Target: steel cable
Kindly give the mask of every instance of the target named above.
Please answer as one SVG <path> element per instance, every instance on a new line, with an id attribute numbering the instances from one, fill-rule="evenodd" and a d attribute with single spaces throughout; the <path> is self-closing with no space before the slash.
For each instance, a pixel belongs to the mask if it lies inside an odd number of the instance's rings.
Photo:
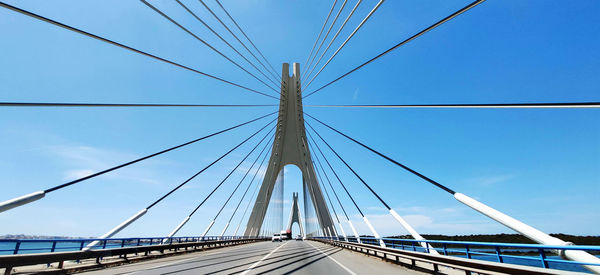
<path id="1" fill-rule="evenodd" d="M 90 179 L 103 174 L 122 168 L 141 161 L 147 159 L 154 157 L 173 150 L 192 144 L 210 137 L 215 136 L 220 134 L 242 126 L 253 122 L 274 114 L 278 112 L 273 112 L 266 115 L 260 117 L 237 125 L 214 133 L 170 148 L 139 158 L 105 170 L 65 183 L 45 190 L 43 192 L 47 193 L 69 186 L 85 180 Z"/>
<path id="2" fill-rule="evenodd" d="M 146 209 L 149 209 L 154 206 L 161 201 L 177 190 L 202 173 L 222 159 L 238 148 L 249 140 L 256 135 L 261 131 L 266 128 L 277 119 L 274 119 L 274 120 L 268 123 L 250 136 L 229 150 L 218 158 L 186 180 L 182 183 L 177 186 L 161 197 L 157 200 L 150 204 Z"/>
<path id="3" fill-rule="evenodd" d="M 230 62 L 240 69 L 242 70 L 260 82 L 274 91 L 279 94 L 277 90 L 253 74 L 236 62 L 218 50 L 213 46 L 199 37 L 189 30 L 180 24 L 157 8 L 145 0 L 139 0 L 160 15 L 177 26 L 184 31 L 193 37 Z"/>
<path id="4" fill-rule="evenodd" d="M 225 39 L 219 34 L 195 13 L 179 0 L 176 0 L 177 3 L 191 15 L 209 30 L 223 42 L 236 53 L 241 57 L 257 71 L 263 75 L 264 77 L 277 86 L 279 84 L 273 81 L 273 79 L 268 76 L 253 63 L 249 60 L 242 54 L 232 45 Z"/>
<path id="5" fill-rule="evenodd" d="M 309 77 L 320 62 L 329 49 L 337 38 L 345 26 L 356 10 L 360 4 L 361 4 L 362 0 L 358 0 L 354 7 L 353 8 L 344 21 L 335 34 L 332 39 L 329 43 L 326 48 L 321 55 L 308 74 Z"/>
<path id="6" fill-rule="evenodd" d="M 427 177 L 416 171 L 402 164 L 387 156 L 364 144 L 334 128 L 330 126 L 310 115 L 305 114 L 316 121 L 332 130 L 358 144 L 372 152 L 397 165 L 415 175 L 431 183 L 445 191 L 453 195 L 456 193 L 456 192 L 432 179 Z"/>
<path id="7" fill-rule="evenodd" d="M 426 28 L 414 35 L 390 48 L 382 53 L 372 58 L 339 77 L 331 81 L 319 88 L 303 97 L 304 98 L 309 96 L 336 82 L 341 79 L 366 65 L 390 52 L 403 45 L 413 40 L 427 32 L 437 27 L 459 15 L 476 6 L 486 0 L 477 0 L 475 1 L 443 19 Z M 325 66 L 323 66 L 319 72 L 323 70 Z M 332 58 L 324 65 L 327 65 L 328 63 Z M 313 79 L 318 75 L 318 72 Z"/>
<path id="8" fill-rule="evenodd" d="M 213 16 L 238 42 L 266 69 L 266 67 L 247 47 L 227 25 L 221 20 L 219 16 L 214 13 L 212 9 L 205 4 L 203 0 L 199 0 L 199 1 Z M 273 76 L 276 81 L 280 82 L 280 78 L 278 77 L 276 73 Z"/>
<path id="9" fill-rule="evenodd" d="M 361 22 L 348 37 L 338 48 L 334 53 L 320 69 L 311 79 L 308 83 L 304 88 L 308 88 L 309 86 L 314 80 L 325 68 L 340 51 L 357 32 L 368 20 L 381 5 L 384 1 L 385 0 L 380 0 L 364 19 Z"/>
<path id="10" fill-rule="evenodd" d="M 262 53 L 248 36 L 239 25 L 236 21 L 225 8 L 220 2 L 219 0 L 215 0 L 217 3 L 229 18 L 240 31 L 253 47 L 270 67 L 273 72 L 275 72 L 275 75 L 278 75 L 277 71 L 273 68 L 272 64 L 268 61 Z"/>
<path id="11" fill-rule="evenodd" d="M 59 22 L 42 16 L 19 8 L 0 1 L 0 6 L 31 17 L 57 26 L 83 35 L 117 46 L 142 55 L 173 65 L 216 80 L 241 88 L 245 90 L 266 96 L 271 98 L 278 99 L 278 98 L 244 86 L 207 73 L 205 73 L 187 66 L 157 56 L 131 47 L 108 39 L 82 30 Z"/>
<path id="12" fill-rule="evenodd" d="M 305 63 L 306 64 L 308 64 L 310 59 L 311 59 L 312 55 L 317 44 L 329 19 L 332 13 L 337 2 L 337 0 L 334 0 L 329 12 L 324 22 L 322 27 L 316 40 Z"/>

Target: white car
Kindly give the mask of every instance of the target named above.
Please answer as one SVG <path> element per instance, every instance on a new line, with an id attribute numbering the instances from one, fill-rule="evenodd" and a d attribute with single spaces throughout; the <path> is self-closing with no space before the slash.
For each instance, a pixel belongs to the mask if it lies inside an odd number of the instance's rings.
<path id="1" fill-rule="evenodd" d="M 297 241 L 303 241 L 303 237 L 300 235 L 299 235 L 294 239 Z"/>
<path id="2" fill-rule="evenodd" d="M 277 233 L 275 234 L 274 234 L 272 238 L 272 242 L 277 242 L 275 241 L 282 242 L 282 239 L 281 234 Z"/>

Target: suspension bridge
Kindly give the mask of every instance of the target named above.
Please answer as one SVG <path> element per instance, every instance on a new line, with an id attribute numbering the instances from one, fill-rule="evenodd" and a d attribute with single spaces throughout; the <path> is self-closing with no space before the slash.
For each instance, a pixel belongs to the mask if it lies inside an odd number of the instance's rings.
<path id="1" fill-rule="evenodd" d="M 98 237 L 75 239 L 0 239 L 0 266 L 6 274 L 45 272 L 49 273 L 148 274 L 197 273 L 258 274 L 268 273 L 345 274 L 399 273 L 482 274 L 557 274 L 600 273 L 600 246 L 574 244 L 551 235 L 468 195 L 469 190 L 456 190 L 449 185 L 424 174 L 404 160 L 362 138 L 304 110 L 308 107 L 321 108 L 470 108 L 549 109 L 600 108 L 600 102 L 441 104 L 334 105 L 305 105 L 303 101 L 351 75 L 424 35 L 438 27 L 476 10 L 485 0 L 477 0 L 442 18 L 319 87 L 310 86 L 369 20 L 384 6 L 384 0 L 375 1 L 368 11 L 334 51 L 332 47 L 357 13 L 363 1 L 334 0 L 305 62 L 272 64 L 220 1 L 210 5 L 201 0 L 194 6 L 175 0 L 176 5 L 221 42 L 224 48 L 235 53 L 233 58 L 154 4 L 141 0 L 142 5 L 156 14 L 156 20 L 170 24 L 199 42 L 259 84 L 261 88 L 254 88 L 148 52 L 5 2 L 0 2 L 0 7 L 15 14 L 115 46 L 123 50 L 271 100 L 278 100 L 280 104 L 104 103 L 74 102 L 0 102 L 2 108 L 78 107 L 113 108 L 227 108 L 233 110 L 255 107 L 279 108 L 236 124 L 225 125 L 202 136 L 161 149 L 148 149 L 151 153 L 67 182 L 57 183 L 40 190 L 23 190 L 23 195 L 13 198 L 0 196 L 0 215 L 25 207 L 34 207 L 39 200 L 52 200 L 54 195 L 86 181 L 141 162 L 226 135 L 234 135 L 238 129 L 254 127 L 251 135 L 239 137 L 238 141 L 212 158 L 210 162 L 156 198 L 151 198 L 136 212 Z M 424 183 L 423 187 L 444 193 L 453 201 L 529 239 L 532 243 L 465 242 L 425 239 L 388 201 L 389 194 L 367 179 L 338 149 L 342 146 L 351 146 L 412 175 Z M 174 193 L 183 191 L 185 186 L 220 162 L 246 147 L 250 147 L 218 181 L 198 195 L 194 206 L 167 234 L 160 236 L 118 238 L 118 234 L 156 208 Z M 386 219 L 393 221 L 399 232 L 408 232 L 411 239 L 385 238 L 364 210 L 375 205 L 362 205 L 349 185 L 359 185 L 370 196 L 387 212 Z M 178 234 L 207 203 L 217 205 L 205 228 L 192 237 Z M 284 193 L 285 177 L 283 171 L 286 165 L 296 166 L 302 174 L 302 193 Z M 351 218 L 358 214 L 368 231 L 359 233 Z M 326 138 L 325 130 L 349 142 L 340 145 Z M 301 232 L 294 232 L 282 241 L 273 237 L 287 235 L 297 223 Z M 290 213 L 284 213 L 283 201 L 293 201 Z M 218 193 L 225 194 L 222 200 L 210 200 Z M 236 173 L 244 174 L 239 180 L 233 180 Z M 9 229 L 11 224 L 2 224 L 3 229 Z M 219 23 L 211 26 L 209 19 Z"/>

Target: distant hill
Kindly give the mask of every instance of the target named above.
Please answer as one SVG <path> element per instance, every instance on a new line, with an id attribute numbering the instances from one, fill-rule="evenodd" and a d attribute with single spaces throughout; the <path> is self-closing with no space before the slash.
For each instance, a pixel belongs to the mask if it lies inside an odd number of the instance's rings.
<path id="1" fill-rule="evenodd" d="M 533 241 L 519 234 L 488 234 L 466 235 L 457 235 L 453 236 L 432 234 L 425 234 L 421 235 L 426 239 L 431 240 L 465 241 L 482 242 L 516 243 L 534 243 Z M 600 245 L 600 236 L 580 236 L 564 234 L 549 234 L 552 236 L 568 242 L 571 242 L 578 245 Z M 398 236 L 391 236 L 388 238 L 413 239 L 411 235 L 400 235 Z"/>

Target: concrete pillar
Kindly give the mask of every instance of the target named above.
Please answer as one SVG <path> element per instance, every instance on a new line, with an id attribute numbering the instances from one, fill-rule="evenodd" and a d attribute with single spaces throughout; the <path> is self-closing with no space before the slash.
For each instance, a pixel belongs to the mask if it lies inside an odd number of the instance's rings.
<path id="1" fill-rule="evenodd" d="M 247 224 L 245 235 L 252 236 L 251 228 L 261 228 L 264 219 L 277 177 L 284 166 L 290 164 L 295 165 L 302 171 L 303 181 L 307 186 L 313 203 L 319 224 L 322 230 L 334 224 L 317 180 L 306 137 L 302 105 L 302 97 L 300 85 L 300 66 L 297 62 L 293 64 L 293 75 L 289 77 L 289 63 L 284 63 L 282 67 L 282 81 L 280 105 L 276 133 L 271 155 L 265 176 Z"/>

